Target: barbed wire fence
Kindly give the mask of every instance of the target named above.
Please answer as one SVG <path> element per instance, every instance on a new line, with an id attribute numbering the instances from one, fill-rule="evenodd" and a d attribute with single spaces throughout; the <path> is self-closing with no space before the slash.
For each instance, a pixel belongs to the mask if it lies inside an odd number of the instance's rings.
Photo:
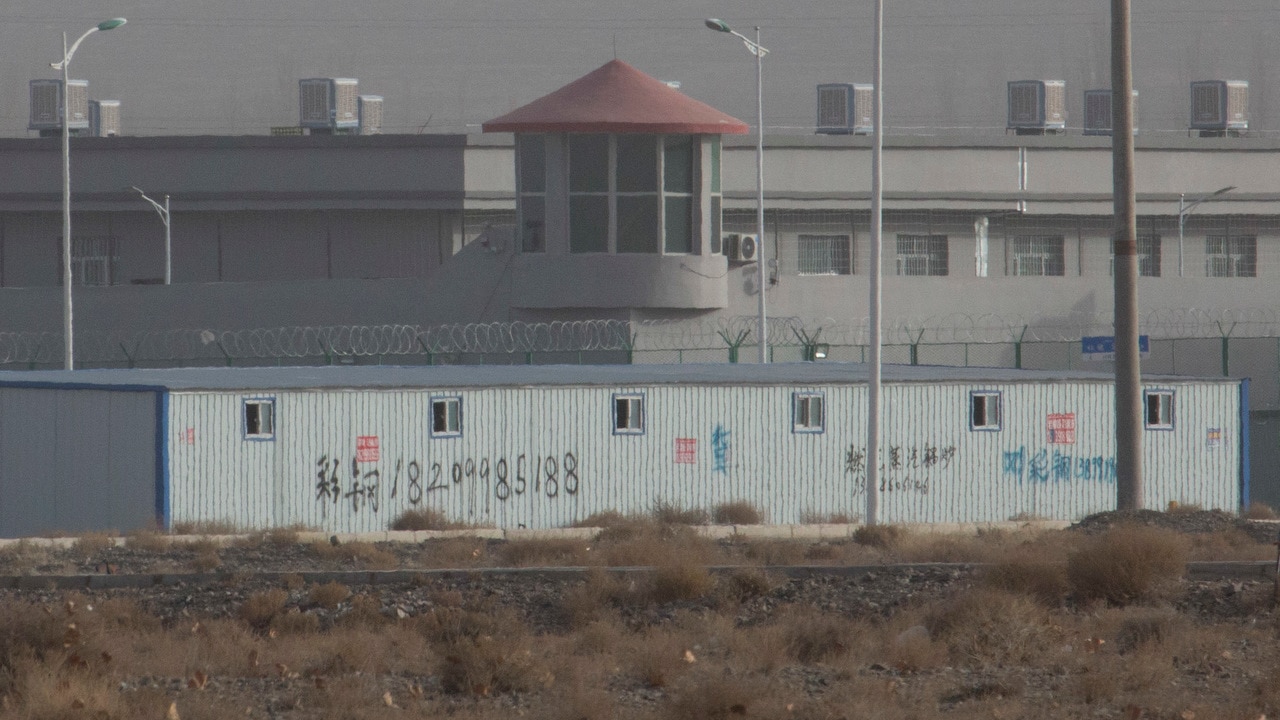
<path id="1" fill-rule="evenodd" d="M 76 338 L 79 368 L 369 364 L 731 363 L 755 357 L 757 320 L 753 315 L 705 321 L 643 321 L 593 320 L 542 323 L 504 322 L 428 326 L 398 325 L 164 330 L 125 335 L 82 333 Z M 1109 365 L 1083 359 L 1080 346 L 1081 337 L 1112 335 L 1110 314 L 1080 315 L 1030 319 L 1010 314 L 954 315 L 890 319 L 882 325 L 886 363 L 1053 369 L 1108 369 Z M 1224 310 L 1166 309 L 1147 312 L 1139 326 L 1151 342 L 1143 371 L 1153 373 L 1250 376 L 1271 388 L 1280 372 L 1280 307 Z M 773 317 L 768 324 L 770 358 L 777 362 L 819 359 L 862 361 L 867 357 L 869 325 L 865 318 L 852 322 L 829 318 Z M 62 366 L 62 337 L 52 332 L 0 332 L 0 366 L 9 369 L 50 369 Z"/>

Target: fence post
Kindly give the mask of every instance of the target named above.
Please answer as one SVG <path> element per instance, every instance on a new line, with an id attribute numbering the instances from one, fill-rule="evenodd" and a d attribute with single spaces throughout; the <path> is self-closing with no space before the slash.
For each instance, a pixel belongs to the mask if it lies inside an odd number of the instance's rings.
<path id="1" fill-rule="evenodd" d="M 1015 361 L 1015 368 L 1022 369 L 1022 351 L 1023 339 L 1027 330 L 1028 326 L 1025 324 L 1014 341 Z"/>
<path id="2" fill-rule="evenodd" d="M 1223 326 L 1221 321 L 1215 321 L 1221 335 L 1221 364 L 1222 374 L 1224 377 L 1229 376 L 1229 339 L 1237 323 L 1233 322 L 1230 327 L 1224 331 Z"/>

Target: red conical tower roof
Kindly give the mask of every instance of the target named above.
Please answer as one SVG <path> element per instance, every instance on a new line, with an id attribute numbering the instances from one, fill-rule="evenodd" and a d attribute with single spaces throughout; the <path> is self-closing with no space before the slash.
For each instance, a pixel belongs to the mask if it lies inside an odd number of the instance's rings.
<path id="1" fill-rule="evenodd" d="M 537 133 L 542 132 L 689 134 L 746 134 L 749 129 L 748 125 L 686 95 L 624 62 L 613 60 L 592 72 L 539 99 L 483 124 L 483 132 Z"/>

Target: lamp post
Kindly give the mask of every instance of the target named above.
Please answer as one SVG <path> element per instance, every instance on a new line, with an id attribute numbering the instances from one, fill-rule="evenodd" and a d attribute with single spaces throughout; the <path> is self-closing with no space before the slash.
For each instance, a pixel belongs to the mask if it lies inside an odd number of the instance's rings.
<path id="1" fill-rule="evenodd" d="M 759 250 L 757 261 L 759 362 L 763 364 L 768 362 L 768 345 L 765 290 L 766 286 L 765 259 L 765 238 L 763 184 L 763 116 L 762 93 L 762 59 L 769 51 L 760 44 L 760 26 L 755 26 L 755 41 L 733 30 L 722 20 L 715 18 L 705 19 L 705 25 L 715 31 L 730 34 L 742 40 L 745 46 L 756 57 L 757 133 L 756 162 L 757 168 L 757 239 Z"/>
<path id="2" fill-rule="evenodd" d="M 171 269 L 172 265 L 171 254 L 171 236 L 169 195 L 165 193 L 163 206 L 149 197 L 139 188 L 131 185 L 132 190 L 136 191 L 142 199 L 151 205 L 160 217 L 165 229 L 165 261 L 164 284 L 167 285 L 171 284 Z"/>
<path id="3" fill-rule="evenodd" d="M 125 18 L 114 18 L 102 22 L 84 33 L 68 48 L 66 32 L 63 33 L 63 56 L 60 62 L 50 64 L 51 68 L 62 71 L 61 104 L 62 138 L 62 151 L 63 235 L 62 239 L 63 257 L 65 369 L 74 370 L 74 354 L 72 308 L 71 238 L 69 132 L 69 110 L 67 101 L 69 77 L 69 64 L 80 44 L 92 33 L 114 29 L 127 23 Z"/>
<path id="4" fill-rule="evenodd" d="M 1186 218 L 1195 207 L 1213 198 L 1237 189 L 1236 186 L 1227 186 L 1199 198 L 1189 203 L 1185 203 L 1185 193 L 1180 193 L 1179 198 L 1178 224 L 1179 232 L 1178 254 L 1179 268 L 1179 277 L 1184 277 L 1184 231 Z"/>

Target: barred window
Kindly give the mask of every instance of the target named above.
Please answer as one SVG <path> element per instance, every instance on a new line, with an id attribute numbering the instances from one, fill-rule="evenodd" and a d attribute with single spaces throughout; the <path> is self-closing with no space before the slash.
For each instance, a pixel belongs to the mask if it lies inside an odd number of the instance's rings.
<path id="1" fill-rule="evenodd" d="M 830 235 L 800 234 L 797 240 L 797 267 L 799 275 L 847 275 L 852 273 L 851 237 L 847 235 Z"/>
<path id="2" fill-rule="evenodd" d="M 1012 263 L 1010 274 L 1016 276 L 1063 276 L 1065 272 L 1064 236 L 1036 235 L 1023 235 L 1012 238 L 1010 248 Z"/>
<path id="3" fill-rule="evenodd" d="M 110 236 L 76 236 L 73 233 L 71 265 L 73 285 L 92 286 L 104 286 L 113 284 L 118 258 L 116 254 L 115 239 Z M 59 238 L 58 253 L 58 283 L 62 283 L 62 269 L 63 265 L 61 238 Z"/>
<path id="4" fill-rule="evenodd" d="M 910 235 L 898 234 L 897 239 L 897 274 L 908 276 L 948 276 L 948 241 L 946 235 Z"/>
<path id="5" fill-rule="evenodd" d="M 1212 235 L 1206 237 L 1206 277 L 1257 277 L 1257 236 L 1238 236 Z"/>
<path id="6" fill-rule="evenodd" d="M 1137 240 L 1138 270 L 1139 276 L 1146 277 L 1161 277 L 1161 237 L 1157 235 L 1138 235 Z M 1115 259 L 1114 250 L 1114 239 L 1112 245 L 1111 268 L 1110 272 L 1114 276 Z"/>

